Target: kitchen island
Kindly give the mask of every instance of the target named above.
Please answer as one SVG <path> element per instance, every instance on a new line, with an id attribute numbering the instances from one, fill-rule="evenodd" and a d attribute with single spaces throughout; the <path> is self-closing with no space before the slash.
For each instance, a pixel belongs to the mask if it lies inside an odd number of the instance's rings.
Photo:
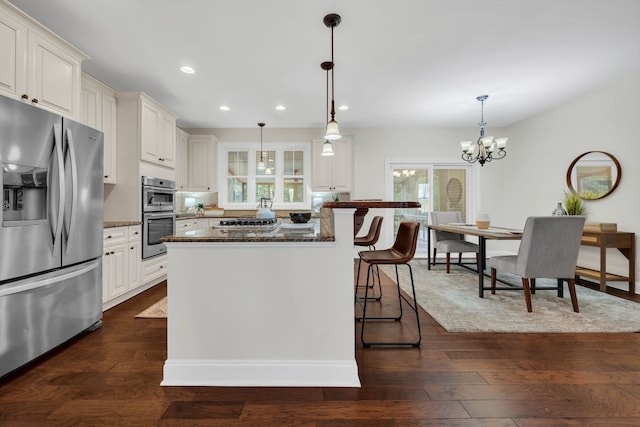
<path id="1" fill-rule="evenodd" d="M 276 228 L 269 231 L 249 231 L 210 229 L 192 230 L 163 239 L 168 249 L 168 316 L 167 359 L 164 366 L 162 386 L 333 386 L 356 387 L 360 385 L 355 357 L 353 287 L 353 209 L 335 209 L 328 213 L 333 215 L 333 233 L 320 232 L 320 227 L 305 231 L 293 226 Z"/>

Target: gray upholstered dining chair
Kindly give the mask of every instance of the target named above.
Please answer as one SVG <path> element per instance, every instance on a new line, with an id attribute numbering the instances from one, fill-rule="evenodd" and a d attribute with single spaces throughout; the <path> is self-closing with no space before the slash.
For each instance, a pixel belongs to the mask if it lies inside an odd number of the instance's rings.
<path id="1" fill-rule="evenodd" d="M 479 245 L 465 240 L 464 235 L 460 234 L 436 230 L 432 230 L 434 243 L 433 256 L 433 265 L 435 265 L 436 255 L 438 250 L 446 253 L 446 272 L 450 273 L 450 256 L 451 252 L 458 253 L 458 263 L 462 262 L 462 253 L 469 252 L 476 252 L 476 261 L 479 270 Z M 460 211 L 435 211 L 430 213 L 431 224 L 436 225 L 440 224 L 461 223 L 463 218 Z"/>
<path id="2" fill-rule="evenodd" d="M 567 281 L 574 312 L 579 312 L 578 303 L 575 288 L 575 272 L 585 218 L 580 216 L 551 216 L 549 217 L 529 217 L 526 221 L 517 255 L 498 256 L 490 258 L 492 294 L 495 294 L 496 275 L 497 271 L 512 273 L 521 277 L 528 312 L 532 311 L 531 296 L 532 290 L 535 294 L 535 278 L 553 278 L 558 279 L 558 295 L 562 296 L 561 289 L 563 280 Z"/>

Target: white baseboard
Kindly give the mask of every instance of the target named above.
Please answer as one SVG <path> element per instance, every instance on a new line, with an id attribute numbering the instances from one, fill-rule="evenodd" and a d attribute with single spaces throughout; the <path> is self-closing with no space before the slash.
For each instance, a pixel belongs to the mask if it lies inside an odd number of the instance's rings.
<path id="1" fill-rule="evenodd" d="M 283 386 L 306 387 L 360 387 L 357 365 L 355 361 L 348 361 L 338 360 L 334 361 L 296 360 L 248 360 L 238 361 L 216 360 L 169 359 L 165 362 L 162 386 Z"/>
<path id="2" fill-rule="evenodd" d="M 103 312 L 149 289 L 163 281 L 167 279 L 167 275 L 165 274 L 152 280 L 151 281 L 133 289 L 108 301 L 103 302 Z"/>

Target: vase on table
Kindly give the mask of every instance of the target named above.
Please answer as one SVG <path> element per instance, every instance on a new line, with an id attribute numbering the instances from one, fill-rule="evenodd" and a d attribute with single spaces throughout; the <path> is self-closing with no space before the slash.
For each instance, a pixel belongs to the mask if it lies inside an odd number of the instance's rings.
<path id="1" fill-rule="evenodd" d="M 563 216 L 567 215 L 567 211 L 562 207 L 562 203 L 560 202 L 558 202 L 556 208 L 552 211 L 552 215 L 555 216 Z"/>
<path id="2" fill-rule="evenodd" d="M 476 216 L 476 225 L 478 229 L 488 229 L 490 225 L 490 217 L 488 213 L 486 212 L 479 212 Z"/>

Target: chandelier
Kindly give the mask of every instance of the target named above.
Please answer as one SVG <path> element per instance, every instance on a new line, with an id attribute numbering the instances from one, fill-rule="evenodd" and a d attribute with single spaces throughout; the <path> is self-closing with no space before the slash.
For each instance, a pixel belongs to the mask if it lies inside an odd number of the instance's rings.
<path id="1" fill-rule="evenodd" d="M 327 115 L 326 119 L 328 120 L 329 110 L 328 106 L 329 86 L 329 70 L 333 69 L 333 65 L 331 61 L 326 61 L 321 63 L 321 68 L 326 71 L 326 102 L 325 111 Z M 334 153 L 331 141 L 325 138 L 322 148 L 321 156 L 332 156 L 336 153 Z"/>
<path id="2" fill-rule="evenodd" d="M 334 88 L 334 70 L 335 66 L 334 59 L 334 53 L 333 32 L 334 28 L 340 24 L 342 18 L 337 14 L 327 14 L 323 20 L 324 24 L 331 29 L 331 98 L 332 96 L 331 105 L 331 120 L 327 122 L 325 137 L 326 140 L 336 140 L 341 138 L 338 124 L 335 120 L 335 111 Z"/>
<path id="3" fill-rule="evenodd" d="M 486 162 L 490 162 L 494 159 L 501 159 L 505 157 L 506 153 L 505 149 L 508 138 L 495 138 L 492 136 L 485 136 L 485 127 L 486 123 L 483 117 L 484 102 L 488 97 L 488 95 L 477 96 L 476 99 L 481 102 L 481 120 L 479 124 L 480 128 L 480 136 L 475 144 L 471 141 L 461 141 L 462 155 L 462 159 L 470 163 L 479 162 L 482 167 Z"/>

